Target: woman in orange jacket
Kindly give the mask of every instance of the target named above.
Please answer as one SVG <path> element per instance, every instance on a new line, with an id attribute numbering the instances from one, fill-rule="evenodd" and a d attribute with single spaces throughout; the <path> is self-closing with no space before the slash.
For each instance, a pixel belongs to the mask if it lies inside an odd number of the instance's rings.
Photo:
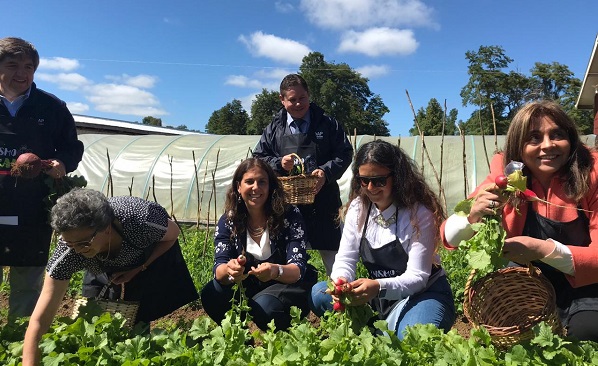
<path id="1" fill-rule="evenodd" d="M 518 264 L 533 262 L 548 278 L 555 288 L 560 316 L 570 335 L 578 339 L 598 341 L 598 275 L 598 153 L 590 149 L 581 142 L 575 123 L 556 103 L 546 101 L 528 103 L 513 118 L 507 134 L 504 151 L 494 156 L 490 169 L 490 173 L 471 195 L 475 200 L 468 216 L 451 215 L 441 226 L 441 235 L 447 248 L 457 247 L 461 240 L 467 240 L 475 234 L 470 225 L 479 221 L 486 215 L 494 214 L 496 209 L 501 210 L 503 223 L 507 236 L 503 249 L 504 257 Z M 523 202 L 516 208 L 501 192 L 498 186 L 494 183 L 497 176 L 504 174 L 505 167 L 511 160 L 524 163 L 523 173 L 527 178 L 527 185 L 539 198 L 546 201 Z"/>

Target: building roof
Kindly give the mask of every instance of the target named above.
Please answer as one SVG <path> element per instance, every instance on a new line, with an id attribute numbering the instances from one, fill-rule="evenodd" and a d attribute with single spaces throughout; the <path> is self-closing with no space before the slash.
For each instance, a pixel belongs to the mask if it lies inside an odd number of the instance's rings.
<path id="1" fill-rule="evenodd" d="M 132 122 L 88 116 L 73 114 L 76 126 L 79 134 L 91 133 L 100 134 L 114 134 L 137 135 L 191 135 L 202 134 L 197 132 L 187 131 L 155 126 Z"/>
<path id="2" fill-rule="evenodd" d="M 594 98 L 598 88 L 598 56 L 597 52 L 598 44 L 598 36 L 597 34 L 595 41 L 583 82 L 576 104 L 576 108 L 581 109 L 594 109 Z"/>

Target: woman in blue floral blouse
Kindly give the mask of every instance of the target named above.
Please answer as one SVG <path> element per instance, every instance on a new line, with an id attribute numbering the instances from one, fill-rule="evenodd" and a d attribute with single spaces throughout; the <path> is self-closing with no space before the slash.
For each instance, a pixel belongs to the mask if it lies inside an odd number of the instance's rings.
<path id="1" fill-rule="evenodd" d="M 214 279 L 205 285 L 201 293 L 201 299 L 204 309 L 213 320 L 220 323 L 231 306 L 231 299 L 234 293 L 232 288 L 234 283 L 242 283 L 251 309 L 250 313 L 254 322 L 262 329 L 266 329 L 269 322 L 274 319 L 277 329 L 287 329 L 290 324 L 290 306 L 298 306 L 305 316 L 309 312 L 308 299 L 310 288 L 317 281 L 317 274 L 314 268 L 307 263 L 309 257 L 306 251 L 306 245 L 304 221 L 298 208 L 284 203 L 282 188 L 273 170 L 264 162 L 254 157 L 243 161 L 236 170 L 226 196 L 225 212 L 219 220 L 215 235 L 215 263 L 213 269 Z"/>

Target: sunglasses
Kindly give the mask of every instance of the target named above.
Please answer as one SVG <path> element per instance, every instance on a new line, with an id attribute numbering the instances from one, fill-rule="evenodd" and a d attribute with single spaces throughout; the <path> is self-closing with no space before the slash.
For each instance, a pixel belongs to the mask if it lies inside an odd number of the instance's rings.
<path id="1" fill-rule="evenodd" d="M 96 229 L 89 240 L 86 240 L 74 242 L 70 242 L 63 240 L 61 236 L 58 239 L 58 243 L 61 244 L 65 245 L 70 248 L 85 249 L 89 248 L 90 247 L 98 232 L 98 230 Z"/>
<path id="2" fill-rule="evenodd" d="M 367 187 L 370 183 L 375 187 L 385 187 L 387 183 L 387 178 L 392 176 L 392 173 L 390 173 L 385 176 L 357 176 L 357 178 L 362 187 Z"/>

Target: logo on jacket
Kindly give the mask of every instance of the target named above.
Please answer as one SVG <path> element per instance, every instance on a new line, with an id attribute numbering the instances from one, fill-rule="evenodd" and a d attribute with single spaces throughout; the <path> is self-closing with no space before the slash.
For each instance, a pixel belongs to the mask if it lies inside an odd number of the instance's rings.
<path id="1" fill-rule="evenodd" d="M 37 121 L 38 125 L 42 126 L 45 125 L 45 119 L 43 118 L 39 118 Z"/>
<path id="2" fill-rule="evenodd" d="M 321 131 L 316 131 L 315 133 L 316 139 L 321 140 L 324 138 L 324 133 Z"/>

